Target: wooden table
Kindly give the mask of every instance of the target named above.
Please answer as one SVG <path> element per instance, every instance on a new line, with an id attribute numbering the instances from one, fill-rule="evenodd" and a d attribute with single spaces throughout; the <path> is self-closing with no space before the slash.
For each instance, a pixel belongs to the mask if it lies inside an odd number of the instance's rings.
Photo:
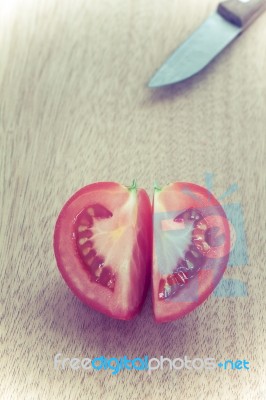
<path id="1" fill-rule="evenodd" d="M 163 0 L 144 1 L 114 0 L 95 1 L 75 0 L 0 0 L 0 170 L 2 311 L 4 316 L 2 326 L 0 400 L 61 399 L 107 399 L 266 400 L 265 367 L 265 259 L 263 255 L 265 222 L 266 53 L 266 13 L 233 44 L 201 74 L 178 86 L 155 90 L 147 88 L 147 81 L 168 55 L 215 9 L 217 2 L 213 0 Z M 152 195 L 153 180 L 162 185 L 175 181 L 190 181 L 204 186 L 206 173 L 213 174 L 213 193 L 219 197 L 234 183 L 239 189 L 223 200 L 223 204 L 241 203 L 249 260 L 248 265 L 228 268 L 224 278 L 240 280 L 245 283 L 249 295 L 242 297 L 211 297 L 198 309 L 175 323 L 156 325 L 153 320 L 150 293 L 140 316 L 129 322 L 115 321 L 87 308 L 71 294 L 57 270 L 52 247 L 54 223 L 63 203 L 79 188 L 94 181 L 117 181 L 128 185 L 134 179 Z M 244 359 L 250 361 L 250 370 L 175 371 L 157 370 L 150 375 L 142 371 L 123 371 L 114 377 L 109 370 L 92 372 L 54 369 L 54 356 L 58 353 L 70 357 L 120 357 L 126 355 L 133 358 L 139 356 L 181 358 L 213 357 L 217 360 Z"/>

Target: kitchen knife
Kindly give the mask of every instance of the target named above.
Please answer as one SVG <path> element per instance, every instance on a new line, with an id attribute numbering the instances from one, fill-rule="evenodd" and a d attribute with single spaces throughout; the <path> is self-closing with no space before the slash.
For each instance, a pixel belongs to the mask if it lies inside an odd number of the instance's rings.
<path id="1" fill-rule="evenodd" d="M 149 87 L 154 88 L 172 84 L 180 82 L 196 74 L 204 68 L 229 44 L 238 36 L 258 17 L 266 10 L 266 0 L 228 0 L 219 4 L 216 13 L 213 14 L 175 51 L 155 74 L 149 82 Z"/>

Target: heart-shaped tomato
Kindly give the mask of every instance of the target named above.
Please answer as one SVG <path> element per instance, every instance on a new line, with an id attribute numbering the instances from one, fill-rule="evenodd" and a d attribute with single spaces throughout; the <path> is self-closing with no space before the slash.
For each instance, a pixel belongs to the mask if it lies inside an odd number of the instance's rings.
<path id="1" fill-rule="evenodd" d="M 219 202 L 206 189 L 194 184 L 186 183 L 173 183 L 162 189 L 155 188 L 153 207 L 153 303 L 156 322 L 166 322 L 174 320 L 183 316 L 197 307 L 209 296 L 222 277 L 228 261 L 230 248 L 230 240 L 229 225 L 225 214 Z"/>
<path id="2" fill-rule="evenodd" d="M 64 206 L 56 223 L 54 237 L 54 249 L 57 262 L 60 271 L 67 284 L 77 296 L 86 304 L 97 310 L 114 318 L 128 320 L 139 312 L 145 298 L 150 275 L 151 249 L 151 231 L 152 217 L 150 201 L 146 192 L 142 189 L 137 189 L 134 183 L 130 188 L 116 183 L 102 182 L 86 186 L 73 195 Z"/>

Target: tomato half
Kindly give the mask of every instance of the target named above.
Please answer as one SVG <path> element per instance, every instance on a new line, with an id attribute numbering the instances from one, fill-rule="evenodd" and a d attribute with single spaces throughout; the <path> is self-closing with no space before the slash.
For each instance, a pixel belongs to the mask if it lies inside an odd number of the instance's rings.
<path id="1" fill-rule="evenodd" d="M 141 308 L 146 294 L 150 276 L 151 250 L 151 233 L 152 217 L 150 201 L 146 192 L 142 189 L 137 189 L 135 183 L 130 187 L 111 182 L 101 182 L 86 186 L 73 195 L 66 203 L 61 211 L 56 223 L 54 235 L 54 249 L 57 262 L 60 271 L 67 284 L 74 293 L 78 297 L 86 304 L 107 315 L 119 319 L 128 320 L 135 316 Z"/>
<path id="2" fill-rule="evenodd" d="M 194 184 L 186 183 L 173 183 L 162 189 L 155 188 L 153 207 L 153 305 L 156 322 L 168 322 L 182 317 L 200 305 L 212 292 L 222 277 L 228 261 L 230 249 L 230 234 L 228 221 L 222 207 L 212 194 L 204 188 Z"/>

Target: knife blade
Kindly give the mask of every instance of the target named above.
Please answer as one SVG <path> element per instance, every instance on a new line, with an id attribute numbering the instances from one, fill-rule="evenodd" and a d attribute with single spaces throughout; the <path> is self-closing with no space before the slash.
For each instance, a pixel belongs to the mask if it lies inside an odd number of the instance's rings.
<path id="1" fill-rule="evenodd" d="M 257 18 L 266 10 L 266 0 L 228 0 L 219 4 L 216 12 L 212 15 L 172 54 L 150 80 L 148 86 L 154 88 L 177 83 L 189 78 L 201 71 Z"/>

